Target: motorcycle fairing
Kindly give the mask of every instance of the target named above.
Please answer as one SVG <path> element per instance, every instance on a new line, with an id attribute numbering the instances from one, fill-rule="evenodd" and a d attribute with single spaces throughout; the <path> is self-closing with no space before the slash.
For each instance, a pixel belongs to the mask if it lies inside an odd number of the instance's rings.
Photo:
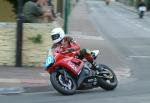
<path id="1" fill-rule="evenodd" d="M 79 88 L 80 86 L 83 82 L 84 80 L 95 75 L 95 72 L 88 67 L 86 63 L 84 63 L 84 66 L 79 76 L 79 78 L 77 84 Z"/>
<path id="2" fill-rule="evenodd" d="M 79 75 L 83 67 L 84 63 L 84 62 L 79 59 L 70 57 L 66 58 L 65 58 L 59 61 L 53 65 L 49 68 L 48 69 L 49 74 L 50 73 L 57 67 L 62 67 L 70 71 L 75 75 Z"/>
<path id="3" fill-rule="evenodd" d="M 47 67 L 49 67 L 55 63 L 55 62 L 54 58 L 52 54 L 49 54 L 46 59 L 44 64 L 44 68 L 47 69 L 49 68 Z"/>

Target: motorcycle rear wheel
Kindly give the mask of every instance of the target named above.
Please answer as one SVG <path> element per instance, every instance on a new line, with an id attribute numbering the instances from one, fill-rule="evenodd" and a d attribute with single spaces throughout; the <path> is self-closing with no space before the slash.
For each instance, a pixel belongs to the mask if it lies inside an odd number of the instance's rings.
<path id="1" fill-rule="evenodd" d="M 144 15 L 144 11 L 141 11 L 139 14 L 139 18 L 142 19 Z"/>
<path id="2" fill-rule="evenodd" d="M 111 70 L 108 66 L 101 64 L 100 67 L 100 72 L 105 72 L 108 74 L 104 74 L 106 73 L 99 75 L 102 76 L 98 78 L 98 82 L 99 86 L 105 90 L 112 90 L 116 88 L 118 83 L 117 77 L 116 76 L 112 69 Z"/>
<path id="3" fill-rule="evenodd" d="M 77 86 L 73 77 L 64 69 L 58 69 L 58 70 L 51 73 L 50 76 L 50 80 L 54 88 L 60 93 L 64 95 L 70 95 L 74 94 L 77 88 Z M 67 77 L 66 79 L 63 73 L 63 71 L 66 72 Z"/>

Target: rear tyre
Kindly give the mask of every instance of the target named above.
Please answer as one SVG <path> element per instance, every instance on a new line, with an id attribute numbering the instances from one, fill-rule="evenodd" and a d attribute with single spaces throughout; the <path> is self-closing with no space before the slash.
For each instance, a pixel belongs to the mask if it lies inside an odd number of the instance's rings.
<path id="1" fill-rule="evenodd" d="M 58 70 L 51 73 L 50 76 L 50 80 L 54 88 L 60 93 L 64 95 L 71 95 L 75 93 L 77 87 L 75 81 L 73 77 L 72 79 L 72 76 L 64 69 L 58 69 Z M 65 71 L 66 74 L 64 74 Z"/>
<path id="2" fill-rule="evenodd" d="M 142 19 L 144 15 L 144 11 L 141 11 L 139 14 L 139 18 L 141 18 Z"/>
<path id="3" fill-rule="evenodd" d="M 104 65 L 100 65 L 100 76 L 99 74 L 100 78 L 99 76 L 98 81 L 99 86 L 105 90 L 112 90 L 116 88 L 118 83 L 118 82 L 117 78 L 115 74 L 108 66 Z"/>

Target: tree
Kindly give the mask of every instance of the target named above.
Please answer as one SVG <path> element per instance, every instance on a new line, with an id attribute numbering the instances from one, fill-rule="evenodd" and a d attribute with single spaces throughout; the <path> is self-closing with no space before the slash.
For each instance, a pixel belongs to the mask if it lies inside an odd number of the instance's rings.
<path id="1" fill-rule="evenodd" d="M 17 1 L 19 0 L 5 0 L 9 2 L 13 5 L 14 10 L 13 8 L 13 10 L 16 14 L 17 13 L 18 3 Z M 30 0 L 23 0 L 23 4 L 28 1 L 32 1 Z"/>
<path id="2" fill-rule="evenodd" d="M 150 0 L 146 0 L 148 10 L 150 10 Z"/>

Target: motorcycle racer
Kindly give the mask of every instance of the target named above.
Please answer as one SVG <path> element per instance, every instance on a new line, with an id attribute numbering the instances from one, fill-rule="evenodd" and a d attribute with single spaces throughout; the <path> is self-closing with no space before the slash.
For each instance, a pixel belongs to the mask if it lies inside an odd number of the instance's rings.
<path id="1" fill-rule="evenodd" d="M 54 49 L 56 52 L 61 53 L 67 53 L 75 51 L 79 51 L 78 52 L 77 56 L 81 59 L 85 58 L 91 63 L 93 62 L 93 58 L 91 54 L 92 53 L 87 52 L 89 51 L 85 49 L 80 50 L 80 46 L 77 42 L 73 40 L 73 38 L 69 36 L 65 36 L 65 34 L 62 28 L 54 28 L 51 32 L 51 38 L 53 42 L 52 49 Z"/>
<path id="2" fill-rule="evenodd" d="M 96 61 L 95 61 L 98 55 L 99 51 L 100 50 L 95 50 L 88 52 L 88 50 L 84 49 L 80 50 L 80 45 L 76 42 L 74 41 L 72 37 L 67 36 L 66 37 L 62 28 L 54 28 L 50 34 L 52 39 L 53 44 L 52 49 L 49 50 L 49 54 L 46 59 L 44 65 L 45 69 L 50 75 L 50 80 L 53 87 L 60 93 L 64 95 L 70 95 L 74 94 L 76 90 L 85 90 L 94 88 L 99 87 L 103 88 L 105 90 L 112 90 L 116 88 L 118 82 L 115 73 L 107 66 L 103 64 L 99 64 L 97 65 Z"/>

